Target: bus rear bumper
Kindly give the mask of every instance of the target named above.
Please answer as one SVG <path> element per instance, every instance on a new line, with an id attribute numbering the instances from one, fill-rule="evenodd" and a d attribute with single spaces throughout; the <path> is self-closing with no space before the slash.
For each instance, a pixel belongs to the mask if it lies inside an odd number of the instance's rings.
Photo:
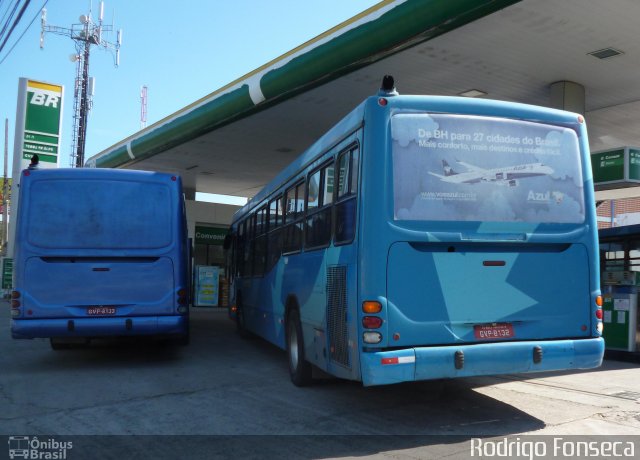
<path id="1" fill-rule="evenodd" d="M 361 355 L 362 379 L 364 386 L 390 384 L 409 381 L 519 373 L 541 372 L 559 370 L 596 368 L 601 365 L 604 353 L 604 340 L 600 337 L 586 339 L 488 343 L 454 346 L 447 346 L 412 348 L 383 352 L 364 353 Z M 533 362 L 537 346 L 542 350 L 541 361 Z M 464 359 L 462 363 L 459 355 L 456 369 L 456 352 L 461 352 Z"/>
<path id="2" fill-rule="evenodd" d="M 62 337 L 102 337 L 125 336 L 154 335 L 174 335 L 178 336 L 187 334 L 189 317 L 185 315 L 174 315 L 170 316 L 124 317 L 84 318 L 52 319 L 12 319 L 11 324 L 11 331 L 13 339 L 24 339 Z"/>

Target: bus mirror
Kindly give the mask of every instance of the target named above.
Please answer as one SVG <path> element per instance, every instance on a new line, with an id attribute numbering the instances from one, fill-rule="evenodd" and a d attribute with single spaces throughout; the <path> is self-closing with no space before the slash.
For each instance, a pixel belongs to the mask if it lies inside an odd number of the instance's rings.
<path id="1" fill-rule="evenodd" d="M 232 237 L 231 234 L 227 234 L 224 239 L 223 247 L 225 251 L 230 249 L 232 241 Z"/>

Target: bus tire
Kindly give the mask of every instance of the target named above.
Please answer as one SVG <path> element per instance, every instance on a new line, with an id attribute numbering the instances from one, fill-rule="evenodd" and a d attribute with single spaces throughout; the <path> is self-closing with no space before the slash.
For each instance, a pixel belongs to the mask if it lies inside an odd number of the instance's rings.
<path id="1" fill-rule="evenodd" d="M 242 300 L 239 296 L 236 305 L 237 306 L 236 313 L 236 330 L 240 337 L 246 338 L 249 334 L 246 328 L 246 326 L 243 306 L 242 305 Z"/>
<path id="2" fill-rule="evenodd" d="M 312 383 L 312 367 L 310 363 L 306 361 L 304 349 L 304 342 L 298 310 L 293 309 L 289 311 L 287 323 L 286 345 L 289 367 L 290 377 L 293 384 L 299 387 L 307 386 Z"/>
<path id="3" fill-rule="evenodd" d="M 176 339 L 174 343 L 179 346 L 186 346 L 190 344 L 190 326 L 189 322 L 187 322 L 187 327 L 184 335 L 180 336 Z"/>

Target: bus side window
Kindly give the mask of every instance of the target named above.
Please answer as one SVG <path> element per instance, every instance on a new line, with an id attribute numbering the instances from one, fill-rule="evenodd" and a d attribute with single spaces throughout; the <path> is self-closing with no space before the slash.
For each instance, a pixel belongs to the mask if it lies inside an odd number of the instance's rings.
<path id="1" fill-rule="evenodd" d="M 268 237 L 267 264 L 264 272 L 269 272 L 276 264 L 281 255 L 282 247 L 282 233 L 281 226 L 283 217 L 282 214 L 282 197 L 278 197 L 269 203 L 269 230 Z"/>
<path id="2" fill-rule="evenodd" d="M 286 195 L 286 209 L 285 222 L 286 226 L 284 232 L 283 252 L 291 253 L 301 250 L 301 230 L 302 218 L 304 207 L 304 182 L 300 182 L 287 190 Z"/>
<path id="3" fill-rule="evenodd" d="M 254 248 L 255 252 L 254 261 L 254 276 L 263 276 L 265 271 L 265 267 L 267 260 L 267 237 L 266 233 L 268 228 L 267 215 L 267 205 L 264 205 L 257 213 L 257 220 L 255 244 Z"/>
<path id="4" fill-rule="evenodd" d="M 351 242 L 355 235 L 356 212 L 358 183 L 359 151 L 357 145 L 350 149 L 341 153 L 338 158 L 337 167 L 337 198 L 335 218 L 334 244 L 346 244 Z"/>
<path id="5" fill-rule="evenodd" d="M 251 214 L 246 220 L 245 237 L 245 276 L 252 276 L 253 272 L 254 241 L 255 218 L 255 214 Z"/>
<path id="6" fill-rule="evenodd" d="M 238 223 L 238 233 L 236 255 L 237 272 L 240 277 L 245 275 L 244 263 L 245 257 L 245 221 Z"/>
<path id="7" fill-rule="evenodd" d="M 314 172 L 309 178 L 308 187 L 307 216 L 306 220 L 305 247 L 310 248 L 327 247 L 331 239 L 331 222 L 333 195 L 333 164 L 331 163 Z"/>

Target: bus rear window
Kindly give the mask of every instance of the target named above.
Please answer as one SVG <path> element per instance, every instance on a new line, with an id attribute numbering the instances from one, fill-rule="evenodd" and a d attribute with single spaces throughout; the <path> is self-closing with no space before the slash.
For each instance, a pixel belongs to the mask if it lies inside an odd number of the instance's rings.
<path id="1" fill-rule="evenodd" d="M 97 249 L 147 249 L 168 247 L 172 241 L 172 209 L 171 190 L 167 185 L 154 183 L 112 180 L 42 180 L 33 183 L 30 190 L 28 213 L 25 217 L 27 226 L 27 239 L 30 244 L 43 248 Z"/>
<path id="2" fill-rule="evenodd" d="M 585 217 L 584 194 L 579 145 L 576 131 L 566 127 L 510 119 L 443 114 L 397 114 L 391 121 L 395 220 L 527 222 L 536 223 L 582 223 Z"/>

